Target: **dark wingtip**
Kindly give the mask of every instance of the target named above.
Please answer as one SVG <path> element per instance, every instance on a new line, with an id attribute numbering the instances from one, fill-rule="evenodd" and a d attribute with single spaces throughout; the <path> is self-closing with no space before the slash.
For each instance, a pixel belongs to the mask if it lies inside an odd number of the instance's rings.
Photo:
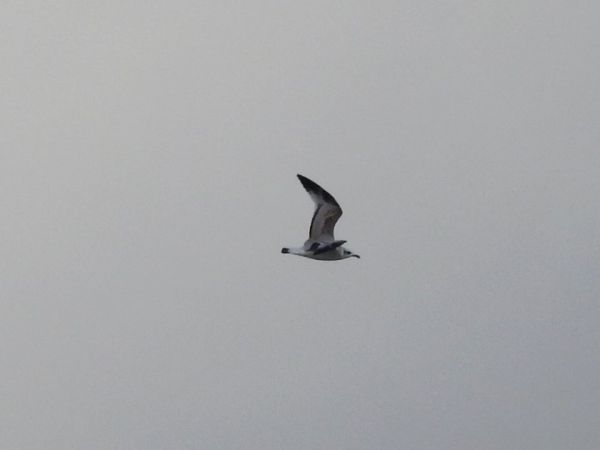
<path id="1" fill-rule="evenodd" d="M 282 248 L 281 251 L 281 253 L 285 254 L 289 253 L 289 248 Z"/>
<path id="2" fill-rule="evenodd" d="M 319 187 L 317 184 L 308 178 L 300 174 L 297 174 L 297 177 L 305 188 L 308 189 L 318 189 Z"/>
<path id="3" fill-rule="evenodd" d="M 312 192 L 323 197 L 325 201 L 339 207 L 339 205 L 333 196 L 320 186 L 316 183 L 308 178 L 298 173 L 297 176 L 303 186 L 309 193 Z"/>

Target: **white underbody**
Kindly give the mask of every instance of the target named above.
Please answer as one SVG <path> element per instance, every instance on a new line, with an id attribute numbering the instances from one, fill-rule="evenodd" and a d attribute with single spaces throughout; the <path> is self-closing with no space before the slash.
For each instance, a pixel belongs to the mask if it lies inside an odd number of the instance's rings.
<path id="1" fill-rule="evenodd" d="M 289 253 L 292 254 L 318 260 L 331 261 L 346 259 L 355 256 L 353 254 L 343 247 L 339 247 L 329 251 L 317 254 L 315 255 L 312 251 L 307 251 L 303 248 L 289 248 Z"/>

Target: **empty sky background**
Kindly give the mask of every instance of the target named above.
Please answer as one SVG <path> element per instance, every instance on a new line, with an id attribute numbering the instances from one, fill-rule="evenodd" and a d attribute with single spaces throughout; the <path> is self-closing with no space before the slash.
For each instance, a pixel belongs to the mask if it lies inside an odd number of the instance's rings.
<path id="1" fill-rule="evenodd" d="M 153 1 L 54 2 L 5 0 L 0 7 L 0 207 L 0 449 L 600 449 L 600 4 L 596 1 Z M 323 263 L 279 253 L 281 247 L 304 242 L 313 206 L 294 174 L 306 174 L 332 192 L 345 210 L 336 234 L 363 258 Z"/>

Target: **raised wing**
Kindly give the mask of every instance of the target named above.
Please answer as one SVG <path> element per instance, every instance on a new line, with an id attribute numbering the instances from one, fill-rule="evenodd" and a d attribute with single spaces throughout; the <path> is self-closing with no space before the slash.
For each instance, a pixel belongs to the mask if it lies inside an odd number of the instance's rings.
<path id="1" fill-rule="evenodd" d="M 325 242 L 334 241 L 334 228 L 336 223 L 341 216 L 343 212 L 336 200 L 326 191 L 313 181 L 299 174 L 298 178 L 312 199 L 315 204 L 315 210 L 311 222 L 309 234 L 309 240 L 314 241 Z"/>

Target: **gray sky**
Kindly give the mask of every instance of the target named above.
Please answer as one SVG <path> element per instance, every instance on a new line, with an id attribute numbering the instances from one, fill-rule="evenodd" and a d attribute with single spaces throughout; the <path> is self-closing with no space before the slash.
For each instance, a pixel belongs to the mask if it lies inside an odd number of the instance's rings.
<path id="1" fill-rule="evenodd" d="M 600 147 L 600 4 L 595 1 L 239 1 L 1 2 L 0 152 L 0 291 L 0 449 L 596 449 L 600 447 Z M 336 234 L 363 258 L 327 263 L 279 254 L 280 247 L 304 242 L 313 205 L 294 176 L 297 172 L 312 178 L 334 194 L 345 210 Z"/>

